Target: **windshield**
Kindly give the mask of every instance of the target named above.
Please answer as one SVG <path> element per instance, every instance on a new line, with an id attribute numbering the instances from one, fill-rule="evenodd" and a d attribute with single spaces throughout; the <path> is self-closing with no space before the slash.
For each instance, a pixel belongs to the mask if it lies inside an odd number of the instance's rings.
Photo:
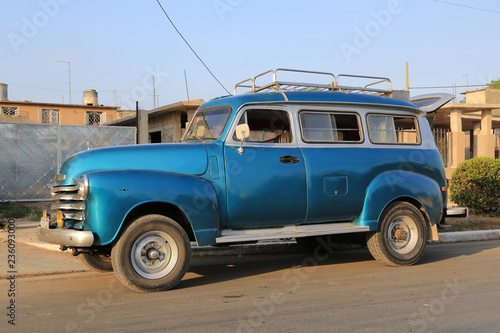
<path id="1" fill-rule="evenodd" d="M 225 107 L 223 108 L 219 108 L 200 110 L 196 112 L 184 138 L 184 141 L 195 140 L 199 140 L 203 141 L 208 140 L 215 140 L 219 138 L 225 127 L 231 111 L 230 107 Z"/>

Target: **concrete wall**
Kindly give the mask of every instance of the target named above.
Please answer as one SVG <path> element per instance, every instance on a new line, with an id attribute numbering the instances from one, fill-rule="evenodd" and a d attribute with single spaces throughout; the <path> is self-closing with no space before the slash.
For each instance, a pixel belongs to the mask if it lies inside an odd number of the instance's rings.
<path id="1" fill-rule="evenodd" d="M 196 110 L 188 110 L 186 111 L 172 111 L 167 113 L 153 114 L 149 114 L 149 133 L 161 132 L 161 143 L 175 142 L 179 142 L 183 135 L 189 122 L 193 116 Z M 187 122 L 183 124 L 181 122 L 181 116 L 183 113 L 187 113 Z"/>
<path id="2" fill-rule="evenodd" d="M 485 88 L 480 90 L 470 91 L 466 92 L 466 102 L 469 104 L 500 104 L 500 89 Z"/>

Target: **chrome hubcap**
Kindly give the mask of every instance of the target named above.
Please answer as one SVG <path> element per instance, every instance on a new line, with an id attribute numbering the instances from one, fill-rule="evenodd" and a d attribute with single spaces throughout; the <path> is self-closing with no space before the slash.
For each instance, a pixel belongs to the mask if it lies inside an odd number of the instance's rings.
<path id="1" fill-rule="evenodd" d="M 141 276 L 148 279 L 159 279 L 171 272 L 178 260 L 178 250 L 177 245 L 173 238 L 165 232 L 157 231 L 151 231 L 142 235 L 134 242 L 131 253 L 131 259 L 132 265 L 137 273 Z"/>
<path id="2" fill-rule="evenodd" d="M 418 232 L 416 224 L 414 220 L 409 217 L 405 216 L 401 216 L 394 219 L 390 224 L 387 233 L 389 243 L 392 249 L 399 254 L 406 254 L 412 251 L 415 247 L 418 240 Z"/>

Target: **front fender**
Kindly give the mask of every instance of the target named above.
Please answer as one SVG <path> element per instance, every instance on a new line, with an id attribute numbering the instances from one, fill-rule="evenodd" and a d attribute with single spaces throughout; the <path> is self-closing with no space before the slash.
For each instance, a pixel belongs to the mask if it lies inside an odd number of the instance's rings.
<path id="1" fill-rule="evenodd" d="M 355 221 L 354 225 L 368 225 L 372 231 L 377 230 L 380 217 L 385 207 L 393 201 L 399 198 L 410 198 L 419 202 L 424 208 L 432 225 L 440 221 L 443 210 L 443 202 L 440 187 L 436 181 L 424 175 L 406 171 L 388 171 L 380 174 L 373 180 L 367 188 L 363 210 L 359 218 Z"/>
<path id="2" fill-rule="evenodd" d="M 211 243 L 217 235 L 219 223 L 219 210 L 216 192 L 212 184 L 208 181 L 200 177 L 172 172 L 149 170 L 102 170 L 88 173 L 90 188 L 89 195 L 86 201 L 84 229 L 93 231 L 95 238 L 94 245 L 107 245 L 114 241 L 124 223 L 127 214 L 136 207 L 142 204 L 150 202 L 165 202 L 176 206 L 181 209 L 192 226 L 197 242 L 201 245 Z"/>

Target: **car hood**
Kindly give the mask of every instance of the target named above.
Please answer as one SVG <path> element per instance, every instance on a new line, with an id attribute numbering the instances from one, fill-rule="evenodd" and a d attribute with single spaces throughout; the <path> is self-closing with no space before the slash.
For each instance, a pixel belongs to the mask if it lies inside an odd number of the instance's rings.
<path id="1" fill-rule="evenodd" d="M 65 185 L 74 184 L 73 179 L 81 176 L 92 171 L 103 170 L 130 169 L 136 169 L 166 171 L 197 175 L 201 175 L 205 173 L 207 169 L 208 160 L 206 148 L 201 144 L 177 143 L 179 144 L 170 143 L 168 144 L 153 144 L 99 148 L 80 152 L 68 158 L 61 167 L 59 174 L 66 176 L 64 180 L 59 181 L 54 184 L 58 186 Z"/>

